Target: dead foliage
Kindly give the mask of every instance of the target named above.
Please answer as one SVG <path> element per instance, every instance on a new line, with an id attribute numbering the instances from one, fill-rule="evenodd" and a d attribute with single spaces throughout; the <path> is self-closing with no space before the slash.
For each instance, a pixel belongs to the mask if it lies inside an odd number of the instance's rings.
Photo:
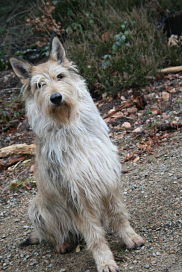
<path id="1" fill-rule="evenodd" d="M 45 5 L 42 5 L 41 10 L 41 15 L 38 17 L 30 17 L 26 19 L 26 21 L 32 28 L 35 32 L 37 32 L 42 35 L 44 32 L 43 38 L 40 39 L 42 40 L 37 41 L 36 44 L 39 47 L 41 47 L 45 45 L 49 39 L 53 32 L 54 33 L 58 35 L 65 31 L 64 30 L 60 22 L 55 22 L 57 21 L 53 18 L 52 14 L 55 9 L 55 5 L 53 4 L 51 0 L 49 0 L 45 2 Z"/>

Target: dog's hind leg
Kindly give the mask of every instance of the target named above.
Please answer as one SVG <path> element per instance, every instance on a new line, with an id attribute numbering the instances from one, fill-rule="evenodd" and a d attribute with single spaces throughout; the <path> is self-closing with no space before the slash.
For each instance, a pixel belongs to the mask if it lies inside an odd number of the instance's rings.
<path id="1" fill-rule="evenodd" d="M 47 202 L 45 204 L 44 202 L 41 198 L 37 197 L 35 197 L 31 203 L 29 209 L 29 215 L 33 225 L 34 229 L 34 230 L 28 238 L 23 242 L 19 245 L 22 247 L 34 244 L 37 244 L 42 241 L 46 241 L 51 243 L 51 244 L 55 246 L 56 250 L 61 253 L 65 253 L 69 251 L 68 246 L 69 248 L 68 237 L 68 231 L 61 222 L 61 218 L 63 222 L 64 220 L 64 212 L 52 203 L 51 204 Z"/>
<path id="2" fill-rule="evenodd" d="M 19 244 L 20 249 L 21 248 L 31 245 L 39 244 L 40 242 L 39 236 L 37 232 L 36 231 L 32 231 L 27 239 Z"/>
<path id="3" fill-rule="evenodd" d="M 83 214 L 78 219 L 76 223 L 78 229 L 83 236 L 87 245 L 87 247 L 92 253 L 96 263 L 98 272 L 118 272 L 120 271 L 115 261 L 112 253 L 109 247 L 105 238 L 105 233 L 99 218 L 98 219 L 96 214 L 95 216 L 88 214 Z"/>
<path id="4" fill-rule="evenodd" d="M 119 192 L 115 192 L 108 200 L 107 202 L 108 206 L 107 205 L 108 210 L 107 213 L 109 217 L 113 231 L 118 234 L 118 235 L 121 239 L 122 244 L 123 244 L 129 249 L 131 249 L 139 247 L 143 245 L 144 241 L 141 236 L 138 235 L 131 226 L 129 220 L 129 216 L 124 204 L 123 203 L 121 199 L 121 196 L 117 193 Z"/>

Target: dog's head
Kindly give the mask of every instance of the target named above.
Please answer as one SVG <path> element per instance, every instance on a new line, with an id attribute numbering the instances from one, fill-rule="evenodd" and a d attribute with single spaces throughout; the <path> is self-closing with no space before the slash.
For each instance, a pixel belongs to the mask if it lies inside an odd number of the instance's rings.
<path id="1" fill-rule="evenodd" d="M 65 51 L 61 43 L 57 37 L 54 37 L 51 48 L 49 56 L 48 61 L 35 66 L 25 61 L 21 60 L 17 58 L 10 58 L 10 62 L 15 73 L 20 79 L 23 85 L 23 90 L 24 96 L 28 103 L 33 103 L 36 107 L 43 115 L 51 118 L 55 121 L 64 124 L 69 122 L 75 118 L 77 114 L 77 110 L 80 85 L 81 79 L 77 72 L 76 68 L 66 57 Z"/>

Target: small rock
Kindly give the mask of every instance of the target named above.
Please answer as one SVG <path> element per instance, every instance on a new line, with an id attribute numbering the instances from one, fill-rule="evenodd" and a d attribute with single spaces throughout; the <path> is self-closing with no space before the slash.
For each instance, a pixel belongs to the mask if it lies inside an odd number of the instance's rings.
<path id="1" fill-rule="evenodd" d="M 170 117 L 170 116 L 165 113 L 163 113 L 162 116 L 162 118 L 167 119 Z"/>
<path id="2" fill-rule="evenodd" d="M 171 93 L 176 93 L 176 89 L 174 88 L 167 90 Z"/>
<path id="3" fill-rule="evenodd" d="M 29 170 L 30 173 L 34 173 L 35 171 L 35 164 L 31 165 L 31 166 Z"/>
<path id="4" fill-rule="evenodd" d="M 122 127 L 127 129 L 130 128 L 131 128 L 131 124 L 128 122 L 124 122 L 122 125 Z"/>
<path id="5" fill-rule="evenodd" d="M 132 131 L 135 133 L 142 133 L 144 130 L 142 126 L 138 127 Z"/>
<path id="6" fill-rule="evenodd" d="M 29 229 L 31 227 L 27 225 L 24 225 L 23 228 L 25 229 Z"/>
<path id="7" fill-rule="evenodd" d="M 162 99 L 166 101 L 168 101 L 170 97 L 170 94 L 168 92 L 164 91 L 162 93 Z"/>
<path id="8" fill-rule="evenodd" d="M 148 99 L 152 99 L 155 98 L 156 94 L 155 93 L 151 93 L 147 95 Z"/>
<path id="9" fill-rule="evenodd" d="M 152 114 L 155 115 L 159 115 L 161 113 L 159 109 L 151 109 Z"/>
<path id="10" fill-rule="evenodd" d="M 132 184 L 131 187 L 133 189 L 135 189 L 139 186 L 136 184 Z"/>
<path id="11" fill-rule="evenodd" d="M 128 109 L 128 113 L 132 114 L 130 113 L 136 113 L 137 112 L 137 108 L 135 107 L 130 108 Z"/>
<path id="12" fill-rule="evenodd" d="M 144 267 L 145 269 L 149 269 L 150 267 L 150 265 L 145 265 Z"/>
<path id="13" fill-rule="evenodd" d="M 26 255 L 23 260 L 26 261 L 28 258 L 29 260 L 30 255 Z"/>
<path id="14" fill-rule="evenodd" d="M 35 260 L 33 260 L 30 264 L 30 266 L 33 266 L 38 264 L 39 263 Z"/>
<path id="15" fill-rule="evenodd" d="M 62 268 L 64 269 L 59 270 L 59 272 L 66 272 L 66 269 Z"/>

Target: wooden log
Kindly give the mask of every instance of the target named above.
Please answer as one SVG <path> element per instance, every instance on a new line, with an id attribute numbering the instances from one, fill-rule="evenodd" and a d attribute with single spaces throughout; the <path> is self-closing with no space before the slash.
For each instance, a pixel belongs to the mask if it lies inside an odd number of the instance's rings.
<path id="1" fill-rule="evenodd" d="M 1 148 L 0 151 L 0 158 L 9 157 L 7 156 L 14 155 L 19 155 L 26 154 L 33 155 L 35 151 L 35 144 L 29 144 L 31 145 L 23 144 L 15 144 L 13 145 Z"/>
<path id="2" fill-rule="evenodd" d="M 173 73 L 182 72 L 182 66 L 177 66 L 173 67 L 169 67 L 162 69 L 158 70 L 159 73 Z"/>

